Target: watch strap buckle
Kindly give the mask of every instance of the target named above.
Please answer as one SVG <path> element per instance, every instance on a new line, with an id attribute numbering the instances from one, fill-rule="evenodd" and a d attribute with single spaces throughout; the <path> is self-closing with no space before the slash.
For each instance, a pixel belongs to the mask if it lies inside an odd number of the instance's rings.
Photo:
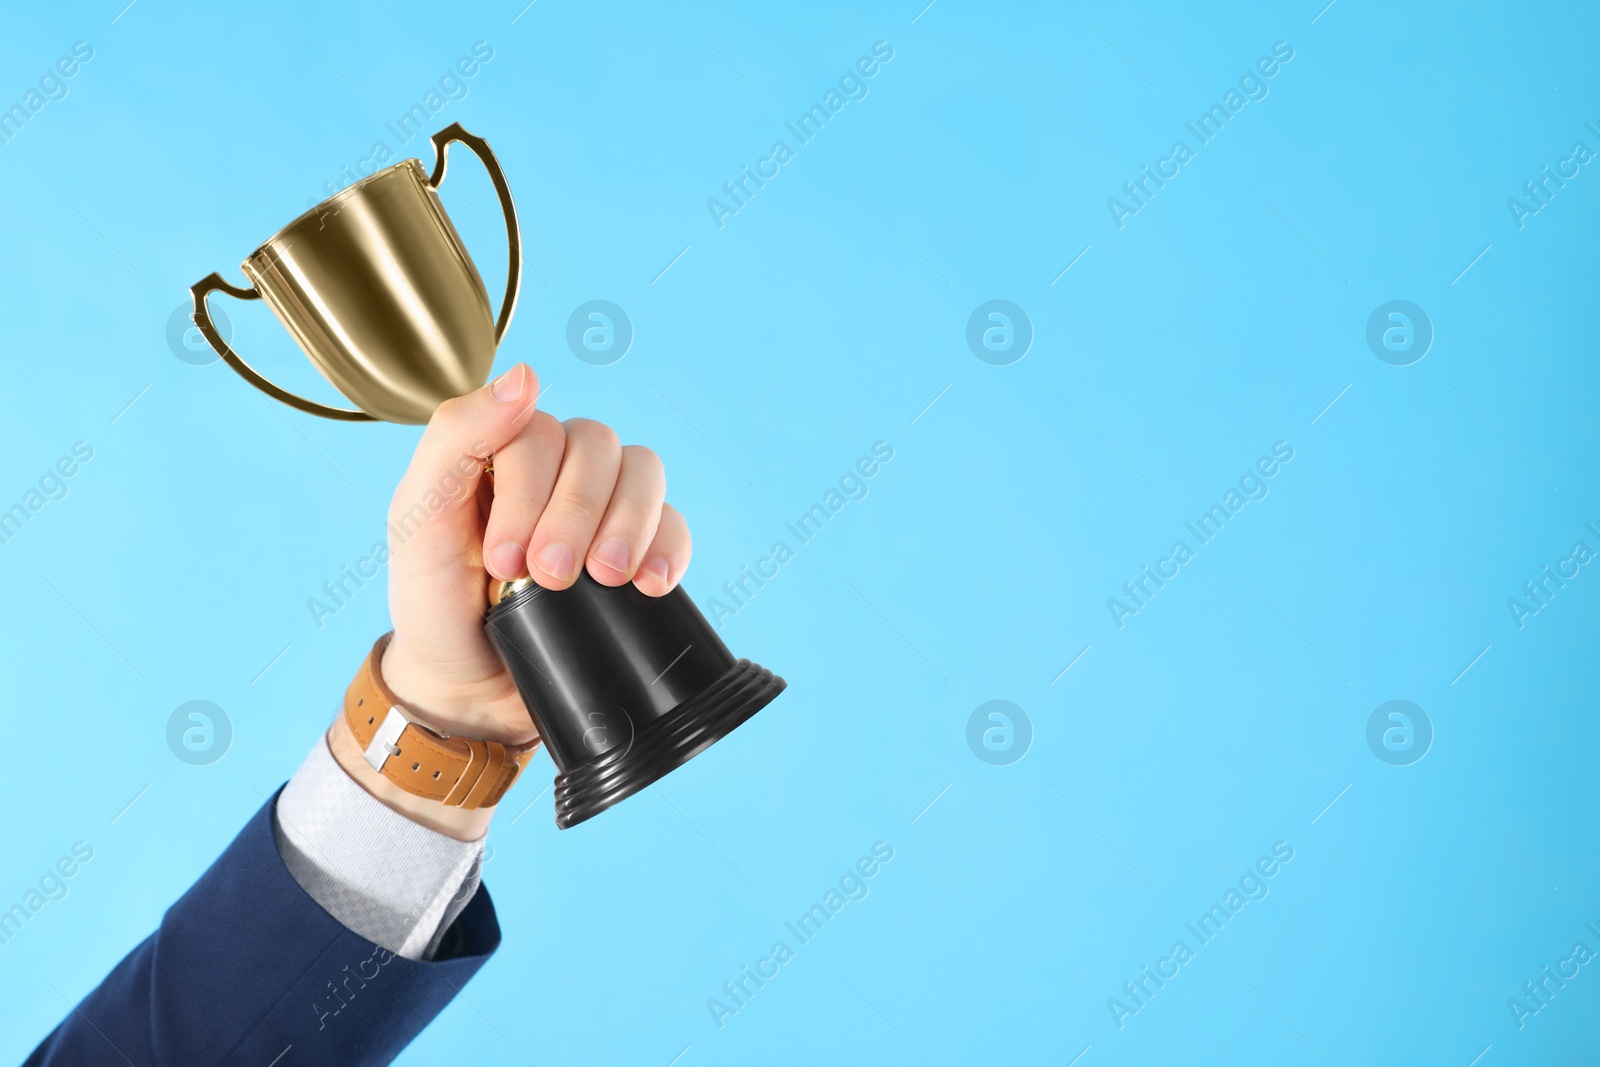
<path id="1" fill-rule="evenodd" d="M 413 725 L 399 705 L 391 705 L 363 753 L 365 761 L 376 772 L 381 774 L 388 758 L 399 754 L 400 750 L 397 743 L 408 725 Z"/>

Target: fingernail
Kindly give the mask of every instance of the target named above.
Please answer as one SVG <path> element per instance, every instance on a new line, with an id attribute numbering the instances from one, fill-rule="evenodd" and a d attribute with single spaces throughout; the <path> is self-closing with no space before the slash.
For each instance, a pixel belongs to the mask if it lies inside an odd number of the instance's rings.
<path id="1" fill-rule="evenodd" d="M 523 365 L 519 363 L 496 380 L 490 388 L 495 399 L 503 403 L 512 402 L 520 398 L 523 392 L 525 381 L 525 377 Z"/>
<path id="2" fill-rule="evenodd" d="M 593 558 L 619 573 L 626 574 L 631 560 L 631 550 L 629 544 L 621 538 L 613 536 L 608 538 L 593 550 Z"/>
<path id="3" fill-rule="evenodd" d="M 565 544 L 557 542 L 547 545 L 536 554 L 535 562 L 546 574 L 558 580 L 565 581 L 571 577 L 574 567 L 574 557 L 571 548 Z"/>
<path id="4" fill-rule="evenodd" d="M 521 577 L 525 571 L 526 550 L 522 546 L 512 542 L 503 542 L 490 550 L 487 556 L 490 571 L 498 578 L 508 581 Z"/>
<path id="5" fill-rule="evenodd" d="M 670 571 L 668 562 L 664 557 L 656 556 L 651 558 L 642 564 L 641 570 L 657 579 L 664 585 L 668 584 Z"/>

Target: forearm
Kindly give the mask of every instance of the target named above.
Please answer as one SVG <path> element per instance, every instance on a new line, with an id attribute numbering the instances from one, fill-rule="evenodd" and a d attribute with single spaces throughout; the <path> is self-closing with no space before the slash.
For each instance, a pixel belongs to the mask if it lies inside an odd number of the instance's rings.
<path id="1" fill-rule="evenodd" d="M 156 932 L 125 958 L 65 1019 L 27 1061 L 30 1067 L 64 1067 L 100 1063 L 261 1065 L 271 1062 L 292 1045 L 302 1061 L 365 1067 L 388 1063 L 441 1010 L 498 946 L 500 933 L 488 895 L 480 886 L 448 929 L 432 961 L 424 962 L 398 956 L 347 928 L 310 897 L 290 873 L 274 844 L 274 798 L 266 804 L 205 874 L 168 911 Z"/>

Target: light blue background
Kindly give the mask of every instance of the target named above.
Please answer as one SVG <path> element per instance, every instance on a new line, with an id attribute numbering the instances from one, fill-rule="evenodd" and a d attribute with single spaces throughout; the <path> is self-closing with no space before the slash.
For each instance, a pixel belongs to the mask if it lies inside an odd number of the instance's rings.
<path id="1" fill-rule="evenodd" d="M 370 5 L 116 1 L 8 11 L 0 45 L 0 100 L 9 105 L 79 39 L 95 56 L 0 152 L 3 217 L 0 508 L 17 501 L 79 439 L 95 455 L 0 553 L 7 765 L 0 898 L 8 905 L 78 839 L 96 855 L 0 954 L 0 1060 L 18 1061 L 160 917 L 306 753 L 388 614 L 376 583 L 318 629 L 305 602 L 382 537 L 384 508 L 418 430 L 326 423 L 273 406 L 225 368 L 176 359 L 163 331 L 193 281 L 238 262 L 357 159 L 478 40 L 495 55 L 439 113 L 492 141 L 520 206 L 528 271 L 499 364 L 533 363 L 555 414 L 595 416 L 661 451 L 697 544 L 686 586 L 703 604 L 879 440 L 895 459 L 722 630 L 731 647 L 785 675 L 790 689 L 755 720 L 652 790 L 569 833 L 554 830 L 542 756 L 494 824 L 488 873 L 506 944 L 401 1062 L 702 1064 L 975 1063 L 1546 1064 L 1593 1047 L 1600 972 L 1590 965 L 1519 1031 L 1506 1002 L 1600 923 L 1594 663 L 1600 580 L 1588 567 L 1520 630 L 1505 602 L 1581 539 L 1597 550 L 1595 264 L 1600 173 L 1591 163 L 1519 230 L 1505 202 L 1600 122 L 1594 10 L 1485 0 L 1206 5 L 828 3 L 755 8 L 706 0 Z M 1105 605 L 1278 440 L 1295 459 L 1120 631 Z M 1279 41 L 1295 50 L 1268 88 L 1120 231 L 1105 206 Z M 895 859 L 722 1030 L 706 1005 L 879 840 Z M 705 205 L 879 40 L 895 58 L 720 231 Z M 1112 998 L 1279 840 L 1295 859 L 1137 1015 L 1113 1023 Z M 503 284 L 503 236 L 487 178 L 462 152 L 444 198 L 494 292 Z M 334 399 L 266 309 L 217 300 L 235 321 L 237 347 L 288 386 Z M 1426 308 L 1437 334 L 1426 359 L 1394 368 L 1366 347 L 1367 315 L 1396 297 Z M 595 368 L 566 348 L 566 317 L 591 298 L 625 307 L 637 336 L 620 363 Z M 1394 768 L 1367 748 L 1367 716 L 1391 698 L 1424 707 L 1437 733 L 1425 759 Z M 1019 303 L 1036 331 L 1025 359 L 995 368 L 966 347 L 967 316 L 991 298 Z M 235 735 L 221 762 L 190 767 L 166 748 L 167 716 L 191 698 L 224 707 Z M 1025 708 L 1035 737 L 1019 763 L 990 767 L 967 749 L 967 717 L 991 698 Z"/>

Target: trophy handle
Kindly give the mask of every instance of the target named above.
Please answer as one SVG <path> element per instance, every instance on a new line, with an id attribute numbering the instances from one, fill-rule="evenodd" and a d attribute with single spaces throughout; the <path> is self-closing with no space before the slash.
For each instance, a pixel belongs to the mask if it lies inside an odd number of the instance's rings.
<path id="1" fill-rule="evenodd" d="M 208 294 L 214 291 L 221 291 L 240 299 L 249 300 L 260 299 L 260 293 L 251 288 L 239 288 L 225 281 L 219 273 L 214 272 L 191 287 L 195 308 L 193 318 L 196 326 L 213 348 L 240 376 L 266 394 L 301 411 L 331 419 L 357 422 L 376 421 L 375 417 L 364 411 L 331 407 L 288 392 L 266 378 L 242 360 L 222 337 L 213 324 L 206 301 Z"/>
<path id="2" fill-rule="evenodd" d="M 496 157 L 487 142 L 465 130 L 459 123 L 454 123 L 431 136 L 436 154 L 434 169 L 428 181 L 436 191 L 445 179 L 448 143 L 455 141 L 462 143 L 475 153 L 483 163 L 494 185 L 504 213 L 508 240 L 508 269 L 505 293 L 495 326 L 495 342 L 499 345 L 514 311 L 520 288 L 521 258 L 520 227 L 509 187 Z"/>

